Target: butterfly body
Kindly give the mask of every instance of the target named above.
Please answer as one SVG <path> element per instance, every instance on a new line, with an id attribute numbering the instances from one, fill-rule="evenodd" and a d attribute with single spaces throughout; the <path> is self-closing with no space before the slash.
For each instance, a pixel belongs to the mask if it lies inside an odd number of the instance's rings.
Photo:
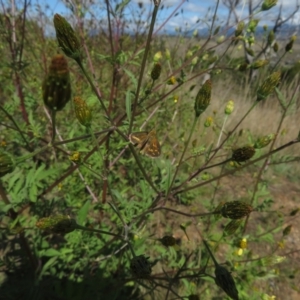
<path id="1" fill-rule="evenodd" d="M 130 142 L 137 146 L 140 150 L 141 153 L 146 155 L 150 157 L 156 157 L 160 156 L 161 152 L 161 147 L 157 138 L 155 129 L 150 131 L 151 132 L 142 131 L 144 132 L 135 132 L 130 134 L 129 137 Z"/>

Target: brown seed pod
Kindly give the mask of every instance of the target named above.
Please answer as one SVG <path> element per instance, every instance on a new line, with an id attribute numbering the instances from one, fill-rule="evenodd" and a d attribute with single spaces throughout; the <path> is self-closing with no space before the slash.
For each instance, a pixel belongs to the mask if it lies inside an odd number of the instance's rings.
<path id="1" fill-rule="evenodd" d="M 223 217 L 233 219 L 240 219 L 250 214 L 253 210 L 252 206 L 251 205 L 241 201 L 229 201 L 231 202 L 226 202 L 223 206 L 221 210 L 221 213 Z"/>

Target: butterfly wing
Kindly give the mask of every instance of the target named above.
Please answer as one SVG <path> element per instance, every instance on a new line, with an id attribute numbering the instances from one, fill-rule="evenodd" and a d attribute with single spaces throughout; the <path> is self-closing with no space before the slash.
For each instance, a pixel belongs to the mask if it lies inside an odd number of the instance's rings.
<path id="1" fill-rule="evenodd" d="M 129 139 L 131 143 L 135 145 L 141 150 L 144 148 L 146 143 L 147 143 L 148 139 L 148 132 L 134 132 L 129 135 Z"/>
<path id="2" fill-rule="evenodd" d="M 155 130 L 151 130 L 148 135 L 148 139 L 145 145 L 141 150 L 142 153 L 150 157 L 156 157 L 160 156 L 161 152 L 161 147 L 159 142 L 157 138 Z"/>

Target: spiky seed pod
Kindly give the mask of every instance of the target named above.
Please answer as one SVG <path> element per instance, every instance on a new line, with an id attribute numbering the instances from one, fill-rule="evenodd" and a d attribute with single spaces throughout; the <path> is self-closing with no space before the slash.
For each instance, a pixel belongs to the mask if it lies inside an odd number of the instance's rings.
<path id="1" fill-rule="evenodd" d="M 270 144 L 270 142 L 274 140 L 276 136 L 276 134 L 270 134 L 265 136 L 264 136 L 257 139 L 254 145 L 255 150 L 256 149 L 260 149 L 265 147 Z"/>
<path id="2" fill-rule="evenodd" d="M 151 77 L 153 81 L 157 80 L 160 76 L 162 68 L 162 67 L 160 63 L 155 63 L 151 72 Z"/>
<path id="3" fill-rule="evenodd" d="M 251 68 L 254 69 L 258 69 L 263 67 L 267 65 L 268 63 L 269 65 L 269 60 L 259 60 L 255 61 L 255 62 L 251 64 Z"/>
<path id="4" fill-rule="evenodd" d="M 273 49 L 275 53 L 277 53 L 279 49 L 279 46 L 277 42 L 275 42 L 273 46 Z"/>
<path id="5" fill-rule="evenodd" d="M 234 234 L 238 229 L 242 223 L 244 221 L 241 219 L 234 219 L 236 220 L 232 220 L 225 226 L 223 231 L 225 235 L 229 236 L 230 235 Z"/>
<path id="6" fill-rule="evenodd" d="M 169 246 L 173 246 L 176 245 L 176 239 L 172 236 L 166 236 L 168 235 L 165 236 L 162 238 L 160 240 L 163 245 L 167 247 Z"/>
<path id="7" fill-rule="evenodd" d="M 85 101 L 80 97 L 74 97 L 73 101 L 74 105 L 74 109 L 75 113 L 77 119 L 83 126 L 88 127 L 91 125 L 92 115 L 90 110 Z"/>
<path id="8" fill-rule="evenodd" d="M 248 160 L 255 154 L 255 150 L 254 147 L 250 146 L 246 146 L 244 147 L 238 148 L 234 150 L 232 155 L 231 160 L 237 162 L 244 162 Z"/>
<path id="9" fill-rule="evenodd" d="M 271 46 L 273 42 L 275 39 L 275 34 L 273 30 L 271 30 L 268 35 L 267 41 L 269 46 Z"/>
<path id="10" fill-rule="evenodd" d="M 266 79 L 259 87 L 257 91 L 257 100 L 255 101 L 260 101 L 265 99 L 274 91 L 275 87 L 279 84 L 281 78 L 281 74 L 278 70 L 277 72 L 273 72 L 270 76 L 269 75 Z"/>
<path id="11" fill-rule="evenodd" d="M 278 0 L 265 0 L 262 5 L 261 8 L 262 11 L 266 11 L 270 9 L 277 4 Z"/>
<path id="12" fill-rule="evenodd" d="M 210 80 L 208 79 L 203 85 L 200 89 L 196 97 L 194 106 L 196 117 L 198 117 L 206 110 L 210 103 L 211 99 L 211 93 L 212 85 Z"/>
<path id="13" fill-rule="evenodd" d="M 245 49 L 247 53 L 248 54 L 253 57 L 255 56 L 255 53 L 254 53 L 253 49 L 246 47 Z"/>
<path id="14" fill-rule="evenodd" d="M 234 108 L 234 101 L 230 100 L 230 102 L 229 100 L 225 108 L 225 114 L 228 115 L 229 115 L 233 112 Z"/>
<path id="15" fill-rule="evenodd" d="M 257 24 L 258 26 L 259 20 L 257 19 L 254 19 L 250 20 L 247 31 L 250 32 L 254 33 L 256 30 Z"/>
<path id="16" fill-rule="evenodd" d="M 43 218 L 37 221 L 36 226 L 38 228 L 45 231 L 52 233 L 65 234 L 74 231 L 77 227 L 76 221 L 72 219 L 68 216 L 62 215 L 58 215 L 56 216 L 52 216 Z"/>
<path id="17" fill-rule="evenodd" d="M 56 37 L 59 45 L 62 50 L 65 54 L 67 56 L 77 61 L 81 59 L 81 53 L 80 49 L 81 47 L 78 38 L 70 24 L 69 24 L 65 18 L 58 14 L 55 14 L 53 20 L 56 33 Z"/>
<path id="18" fill-rule="evenodd" d="M 285 51 L 288 52 L 291 50 L 292 50 L 295 39 L 296 41 L 296 36 L 292 36 L 289 42 L 285 47 Z"/>
<path id="19" fill-rule="evenodd" d="M 49 73 L 45 79 L 42 86 L 43 94 L 43 99 L 44 103 L 49 109 L 54 111 L 58 111 L 62 110 L 71 98 L 71 90 L 70 77 L 67 60 L 63 55 L 58 54 L 53 57 L 49 69 Z"/>
<path id="20" fill-rule="evenodd" d="M 283 236 L 285 236 L 289 235 L 292 229 L 292 225 L 289 225 L 285 227 L 283 231 Z"/>
<path id="21" fill-rule="evenodd" d="M 147 260 L 150 259 L 144 256 L 145 255 L 142 255 L 133 257 L 130 263 L 130 268 L 133 275 L 138 278 L 143 278 L 147 277 L 151 274 L 152 270 L 150 262 Z"/>
<path id="22" fill-rule="evenodd" d="M 240 219 L 244 217 L 249 215 L 253 210 L 253 207 L 249 204 L 246 203 L 242 201 L 236 200 L 238 201 L 234 201 L 226 202 L 223 206 L 221 210 L 221 213 L 223 217 L 228 218 L 235 220 L 236 219 Z"/>
<path id="23" fill-rule="evenodd" d="M 7 174 L 13 172 L 13 171 L 15 168 L 15 163 L 12 157 L 8 153 L 0 151 L 0 177 L 2 177 Z"/>
<path id="24" fill-rule="evenodd" d="M 235 32 L 235 37 L 237 37 L 241 35 L 244 29 L 245 25 L 246 24 L 242 21 L 240 21 L 237 25 Z"/>
<path id="25" fill-rule="evenodd" d="M 215 282 L 219 287 L 223 289 L 223 290 L 231 299 L 235 300 L 239 300 L 238 291 L 235 284 L 234 280 L 231 274 L 225 267 L 218 265 L 216 265 L 215 272 Z"/>

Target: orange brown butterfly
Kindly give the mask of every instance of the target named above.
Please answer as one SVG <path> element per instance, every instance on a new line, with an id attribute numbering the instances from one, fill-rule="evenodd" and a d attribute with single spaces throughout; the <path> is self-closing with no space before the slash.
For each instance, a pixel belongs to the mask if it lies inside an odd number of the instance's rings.
<path id="1" fill-rule="evenodd" d="M 149 132 L 144 131 L 142 132 L 134 132 L 129 135 L 129 138 L 130 142 L 138 147 L 141 153 L 153 158 L 156 157 L 160 156 L 161 152 L 161 147 L 157 138 L 156 133 L 156 129 L 155 131 L 154 129 Z"/>

